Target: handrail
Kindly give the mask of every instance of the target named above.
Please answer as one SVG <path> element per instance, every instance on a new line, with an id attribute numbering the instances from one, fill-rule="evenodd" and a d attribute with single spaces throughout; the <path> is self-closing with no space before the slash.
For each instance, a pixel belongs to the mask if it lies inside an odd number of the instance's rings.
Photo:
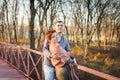
<path id="1" fill-rule="evenodd" d="M 38 65 L 41 64 L 43 61 L 43 53 L 38 51 L 23 47 L 24 46 L 20 46 L 7 43 L 1 42 L 0 43 L 0 57 L 7 62 L 16 69 L 20 72 L 25 76 L 26 76 L 28 80 L 33 80 L 33 76 L 34 77 L 38 80 L 44 80 L 43 65 Z M 34 55 L 32 54 L 37 55 L 37 59 L 36 57 L 35 60 L 34 60 L 32 55 Z M 39 71 L 38 67 L 41 67 Z M 32 77 L 30 76 L 33 75 Z"/>
<path id="2" fill-rule="evenodd" d="M 20 72 L 25 75 L 28 79 L 32 80 L 33 79 L 30 75 L 35 71 L 36 75 L 38 80 L 44 80 L 43 66 L 41 66 L 41 68 L 42 72 L 41 70 L 42 75 L 39 74 L 40 70 L 38 70 L 37 66 L 39 65 L 37 64 L 42 62 L 43 65 L 43 55 L 44 57 L 43 53 L 38 51 L 27 48 L 26 48 L 23 46 L 19 46 L 7 43 L 1 42 L 0 43 L 0 57 L 6 61 Z M 78 70 L 81 70 L 91 74 L 102 78 L 108 80 L 120 80 L 120 78 L 112 76 L 108 74 L 106 74 L 102 72 L 97 71 L 93 69 L 88 68 L 84 66 L 78 64 L 76 65 Z M 34 60 L 32 56 L 32 54 L 36 54 L 38 58 Z M 30 62 L 33 66 L 31 69 L 30 66 Z M 21 69 L 24 68 L 24 70 Z"/>
<path id="3" fill-rule="evenodd" d="M 77 69 L 81 70 L 85 72 L 89 73 L 102 78 L 108 80 L 120 80 L 120 78 L 112 76 L 108 74 L 102 73 L 104 72 L 97 71 L 93 69 L 91 69 L 87 67 L 81 65 L 77 65 Z"/>

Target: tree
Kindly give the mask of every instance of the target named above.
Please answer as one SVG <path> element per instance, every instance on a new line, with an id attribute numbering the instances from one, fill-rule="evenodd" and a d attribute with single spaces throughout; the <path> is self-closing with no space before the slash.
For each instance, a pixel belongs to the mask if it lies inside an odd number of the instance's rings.
<path id="1" fill-rule="evenodd" d="M 0 12 L 0 26 L 3 28 L 0 28 L 0 30 L 2 34 L 2 41 L 5 41 L 5 36 L 4 33 L 5 35 L 5 30 L 4 26 L 5 22 L 5 14 L 4 16 L 5 12 L 5 9 L 4 11 L 5 4 L 3 2 L 3 5 L 1 7 L 2 10 Z"/>
<path id="2" fill-rule="evenodd" d="M 18 0 L 14 0 L 16 1 L 13 1 L 13 6 L 11 6 L 13 10 L 12 11 L 12 21 L 14 28 L 13 27 L 14 31 L 14 35 L 15 43 L 17 43 L 18 38 L 17 33 L 18 21 L 17 17 L 19 9 L 18 5 L 18 3 L 19 5 Z"/>
<path id="3" fill-rule="evenodd" d="M 103 15 L 104 15 L 104 11 L 108 5 L 109 5 L 111 0 L 108 0 L 104 2 L 106 3 L 102 3 L 102 1 L 98 0 L 98 8 L 97 6 L 98 14 L 97 12 L 98 16 L 97 23 L 96 22 L 97 26 L 96 24 L 97 31 L 98 43 L 98 47 L 100 50 L 100 29 L 102 21 Z"/>
<path id="4" fill-rule="evenodd" d="M 30 0 L 30 17 L 31 15 L 29 26 L 30 40 L 30 47 L 31 49 L 35 49 L 35 42 L 34 29 L 34 21 L 36 13 L 36 10 L 34 4 L 35 0 Z"/>
<path id="5" fill-rule="evenodd" d="M 51 3 L 55 1 L 53 0 L 49 0 L 41 1 L 43 0 L 38 0 L 39 4 L 39 12 L 40 10 L 38 17 L 39 15 L 39 22 L 40 28 L 40 32 L 38 40 L 38 44 L 37 48 L 40 48 L 40 43 L 42 35 L 43 33 L 44 35 L 43 27 L 44 21 L 46 17 L 48 9 L 49 9 L 51 4 L 53 4 Z"/>
<path id="6" fill-rule="evenodd" d="M 51 29 L 53 25 L 54 20 L 56 17 L 56 16 L 59 6 L 58 0 L 57 0 L 53 1 L 53 2 L 50 6 L 50 24 L 49 29 Z"/>
<path id="7" fill-rule="evenodd" d="M 9 21 L 8 12 L 8 3 L 9 1 L 4 0 L 5 6 L 5 10 L 6 14 L 5 12 L 6 16 L 6 21 L 7 25 L 6 25 L 8 37 L 9 42 L 11 43 L 12 41 L 11 37 L 12 33 L 11 28 Z"/>

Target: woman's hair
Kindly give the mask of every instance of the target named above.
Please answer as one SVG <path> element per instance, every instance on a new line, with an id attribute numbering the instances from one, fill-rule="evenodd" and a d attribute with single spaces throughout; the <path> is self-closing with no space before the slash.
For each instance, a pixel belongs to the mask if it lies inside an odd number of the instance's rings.
<path id="1" fill-rule="evenodd" d="M 45 35 L 46 40 L 50 41 L 51 39 L 52 34 L 56 32 L 55 30 L 49 30 Z"/>

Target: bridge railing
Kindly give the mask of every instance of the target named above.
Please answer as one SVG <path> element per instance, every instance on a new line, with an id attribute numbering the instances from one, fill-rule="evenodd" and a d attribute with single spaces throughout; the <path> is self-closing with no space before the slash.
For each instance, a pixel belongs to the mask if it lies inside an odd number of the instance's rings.
<path id="1" fill-rule="evenodd" d="M 43 60 L 43 53 L 42 53 L 38 51 L 37 51 L 27 48 L 20 46 L 10 44 L 4 43 L 0 43 L 0 58 L 7 62 L 8 63 L 20 72 L 26 76 L 29 80 L 33 80 L 33 78 L 36 80 L 44 80 L 44 75 L 42 67 L 43 65 L 42 66 L 43 62 L 42 64 Z"/>
<path id="2" fill-rule="evenodd" d="M 9 44 L 1 42 L 0 43 L 0 58 L 6 61 L 7 62 L 16 69 L 23 74 L 30 80 L 33 80 L 33 78 L 36 80 L 44 80 L 43 65 L 43 55 L 44 57 L 43 53 L 38 51 L 27 48 L 20 46 Z M 78 64 L 77 67 L 78 70 L 81 70 L 91 74 L 102 78 L 108 80 L 120 80 L 120 78 L 112 76 L 108 74 L 106 74 L 102 72 L 97 71 L 93 69 L 88 68 L 84 66 Z M 80 76 L 79 74 L 78 76 Z"/>

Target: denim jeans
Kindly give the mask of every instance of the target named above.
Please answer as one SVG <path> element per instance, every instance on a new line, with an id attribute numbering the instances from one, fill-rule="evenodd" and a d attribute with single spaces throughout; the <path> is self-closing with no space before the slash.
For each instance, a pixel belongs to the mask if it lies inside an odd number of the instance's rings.
<path id="1" fill-rule="evenodd" d="M 45 80 L 54 80 L 55 78 L 55 71 L 54 67 L 48 66 L 49 65 L 44 65 L 44 70 Z"/>

